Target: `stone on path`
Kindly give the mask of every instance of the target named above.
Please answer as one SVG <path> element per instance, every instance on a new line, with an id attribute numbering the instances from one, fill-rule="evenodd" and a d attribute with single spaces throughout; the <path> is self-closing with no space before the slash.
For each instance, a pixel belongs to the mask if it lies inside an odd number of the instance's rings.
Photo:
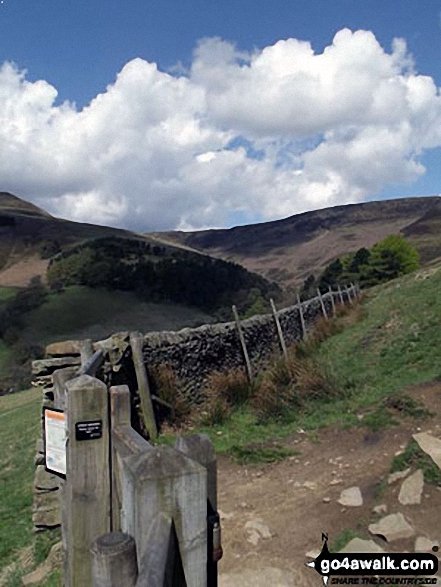
<path id="1" fill-rule="evenodd" d="M 314 482 L 309 481 L 305 481 L 302 486 L 308 489 L 315 490 L 317 488 L 317 484 Z"/>
<path id="2" fill-rule="evenodd" d="M 370 533 L 376 535 L 383 536 L 387 542 L 390 542 L 401 539 L 408 538 L 414 535 L 414 530 L 407 522 L 402 513 L 397 513 L 395 514 L 391 514 L 381 519 L 378 523 L 372 524 L 368 528 Z"/>
<path id="3" fill-rule="evenodd" d="M 432 552 L 432 548 L 436 546 L 437 547 L 439 547 L 439 543 L 437 541 L 431 540 L 425 537 L 417 537 L 415 543 L 414 550 L 417 554 L 419 551 L 420 553 L 425 552 Z"/>
<path id="4" fill-rule="evenodd" d="M 419 433 L 413 435 L 413 437 L 419 445 L 422 450 L 431 457 L 437 466 L 441 469 L 441 440 L 427 433 Z"/>
<path id="5" fill-rule="evenodd" d="M 361 492 L 359 487 L 352 487 L 346 489 L 341 492 L 340 498 L 338 501 L 341 505 L 351 507 L 357 507 L 363 505 L 363 500 Z"/>
<path id="6" fill-rule="evenodd" d="M 393 473 L 388 476 L 388 484 L 391 484 L 399 480 L 404 478 L 410 473 L 411 469 L 407 467 L 407 469 Z"/>
<path id="7" fill-rule="evenodd" d="M 245 525 L 245 529 L 248 535 L 247 541 L 256 546 L 261 539 L 268 539 L 272 537 L 272 535 L 267 525 L 266 526 L 261 518 L 255 518 L 248 521 Z"/>
<path id="8" fill-rule="evenodd" d="M 372 540 L 365 540 L 358 538 L 354 538 L 342 549 L 338 552 L 343 553 L 377 553 L 386 552 L 381 547 Z"/>
<path id="9" fill-rule="evenodd" d="M 309 558 L 311 558 L 315 560 L 319 556 L 321 552 L 319 549 L 315 549 L 315 550 L 308 551 L 305 556 Z"/>
<path id="10" fill-rule="evenodd" d="M 424 476 L 422 470 L 418 470 L 402 482 L 398 498 L 399 502 L 404 505 L 409 505 L 420 504 L 424 485 Z"/>
<path id="11" fill-rule="evenodd" d="M 380 504 L 376 506 L 375 506 L 372 511 L 376 514 L 386 514 L 388 509 L 386 504 Z"/>

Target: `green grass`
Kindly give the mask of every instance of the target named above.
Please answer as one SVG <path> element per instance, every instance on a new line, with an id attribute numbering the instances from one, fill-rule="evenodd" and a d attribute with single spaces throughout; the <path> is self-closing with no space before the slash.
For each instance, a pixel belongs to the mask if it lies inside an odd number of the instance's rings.
<path id="1" fill-rule="evenodd" d="M 421 418 L 429 415 L 420 404 L 412 399 L 404 389 L 437 379 L 441 374 L 441 331 L 439 317 L 441 313 L 441 267 L 437 266 L 429 271 L 421 271 L 372 289 L 367 293 L 360 319 L 313 348 L 313 357 L 330 372 L 340 393 L 337 398 L 330 400 L 307 401 L 301 410 L 293 411 L 290 418 L 281 422 L 271 421 L 260 425 L 249 407 L 245 406 L 233 412 L 231 418 L 222 425 L 202 426 L 199 430 L 210 435 L 218 452 L 229 452 L 233 446 L 242 447 L 288 436 L 300 428 L 311 431 L 328 426 L 343 428 L 366 425 L 373 429 L 387 428 L 403 418 Z"/>
<path id="2" fill-rule="evenodd" d="M 8 565 L 16 556 L 19 550 L 32 542 L 33 530 L 31 517 L 32 495 L 32 485 L 34 473 L 34 465 L 35 445 L 40 425 L 41 401 L 41 392 L 35 389 L 8 396 L 0 397 L 0 444 L 2 448 L 0 456 L 0 569 Z"/>
<path id="3" fill-rule="evenodd" d="M 266 464 L 283 460 L 288 457 L 301 454 L 297 451 L 294 451 L 284 447 L 276 445 L 269 446 L 257 445 L 241 446 L 233 445 L 229 451 L 229 453 L 233 460 L 243 465 L 254 464 Z"/>
<path id="4" fill-rule="evenodd" d="M 421 449 L 416 441 L 412 440 L 408 444 L 402 454 L 395 456 L 392 462 L 390 472 L 392 473 L 404 470 L 410 467 L 423 470 L 424 480 L 429 483 L 441 485 L 441 471 L 431 458 Z"/>
<path id="5" fill-rule="evenodd" d="M 60 529 L 34 535 L 31 514 L 33 495 L 33 488 L 35 444 L 40 431 L 41 392 L 38 388 L 0 397 L 0 440 L 2 448 L 0 455 L 0 571 L 12 563 L 15 563 L 5 582 L 5 587 L 22 587 L 22 576 L 28 573 L 45 560 L 53 544 L 60 540 Z M 19 560 L 20 550 L 33 544 L 33 566 L 24 570 Z M 62 586 L 61 571 L 55 570 L 40 587 L 58 587 Z"/>
<path id="6" fill-rule="evenodd" d="M 118 331 L 131 330 L 147 331 L 152 330 L 172 330 L 195 324 L 201 324 L 210 320 L 210 316 L 196 309 L 172 304 L 156 304 L 143 302 L 131 292 L 110 291 L 79 286 L 70 286 L 62 293 L 51 292 L 45 303 L 25 317 L 26 327 L 25 332 L 38 341 L 46 343 L 68 338 L 92 338 L 98 340 Z"/>
<path id="7" fill-rule="evenodd" d="M 18 288 L 14 287 L 0 287 L 0 301 L 6 301 L 12 298 L 17 294 Z"/>
<path id="8" fill-rule="evenodd" d="M 347 528 L 342 531 L 330 544 L 328 548 L 331 553 L 337 553 L 346 546 L 349 542 L 355 538 L 364 538 L 360 531 L 355 530 Z"/>

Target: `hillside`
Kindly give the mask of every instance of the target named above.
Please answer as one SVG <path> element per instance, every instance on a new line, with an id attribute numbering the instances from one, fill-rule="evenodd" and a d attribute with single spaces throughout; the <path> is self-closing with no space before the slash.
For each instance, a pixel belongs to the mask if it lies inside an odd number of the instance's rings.
<path id="1" fill-rule="evenodd" d="M 423 431 L 441 437 L 441 394 L 439 350 L 441 345 L 440 314 L 441 264 L 434 263 L 429 267 L 372 289 L 367 294 L 361 310 L 357 308 L 342 330 L 321 343 L 314 353 L 328 365 L 343 393 L 336 401 L 311 400 L 303 411 L 297 410 L 289 421 L 258 424 L 247 409 L 238 409 L 228 422 L 196 430 L 210 434 L 218 453 L 219 512 L 221 517 L 224 555 L 219 567 L 219 587 L 246 585 L 315 587 L 321 579 L 305 567 L 306 553 L 319 549 L 321 532 L 328 532 L 332 551 L 340 550 L 354 537 L 373 540 L 388 552 L 413 552 L 417 536 L 439 541 L 439 515 L 441 510 L 440 473 L 428 456 L 412 448 L 412 434 Z M 33 463 L 41 406 L 41 393 L 35 389 L 0 398 L 1 440 L 8 448 L 0 458 L 0 485 L 3 508 L 0 512 L 0 583 L 12 587 L 39 564 L 59 537 L 59 532 L 34 534 L 31 522 Z M 415 531 L 414 536 L 389 543 L 368 532 L 369 525 L 385 515 L 372 510 L 380 506 L 386 514 L 402 512 Z M 404 479 L 389 483 L 389 474 L 409 468 L 408 479 L 420 468 L 424 473 L 424 486 L 420 504 L 403 505 L 398 498 Z M 341 491 L 358 486 L 364 503 L 356 507 L 341 507 Z M 60 569 L 54 569 L 54 575 L 39 584 L 43 587 L 61 586 Z M 423 405 L 431 414 L 420 412 Z M 175 442 L 170 434 L 164 441 Z"/>
<path id="2" fill-rule="evenodd" d="M 335 258 L 363 247 L 370 247 L 391 233 L 402 233 L 419 249 L 423 263 L 441 257 L 441 197 L 420 197 L 380 201 L 334 207 L 300 214 L 281 220 L 227 229 L 186 232 L 176 231 L 150 234 L 166 243 L 172 243 L 242 264 L 249 270 L 257 273 L 284 286 L 300 285 L 309 274 L 317 274 Z"/>
<path id="3" fill-rule="evenodd" d="M 153 236 L 147 236 L 129 231 L 83 223 L 72 222 L 54 217 L 35 206 L 9 193 L 0 192 L 0 287 L 25 287 L 34 276 L 40 276 L 45 281 L 52 276 L 58 286 L 81 285 L 118 290 L 137 291 L 145 302 L 169 302 L 205 308 L 229 306 L 233 303 L 241 304 L 253 288 L 262 293 L 275 288 L 260 276 L 252 274 L 242 267 L 213 258 L 204 253 L 183 250 L 175 245 L 159 243 Z"/>

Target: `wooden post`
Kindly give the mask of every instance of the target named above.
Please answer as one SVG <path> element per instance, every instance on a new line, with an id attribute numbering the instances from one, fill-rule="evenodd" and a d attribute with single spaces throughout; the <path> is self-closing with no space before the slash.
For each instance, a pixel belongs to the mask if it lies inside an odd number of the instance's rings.
<path id="1" fill-rule="evenodd" d="M 350 289 L 346 284 L 345 289 L 348 299 L 349 303 L 352 305 L 353 305 L 353 301 Z"/>
<path id="2" fill-rule="evenodd" d="M 131 427 L 131 415 L 130 392 L 128 386 L 127 385 L 115 386 L 110 388 L 110 452 L 112 476 L 111 483 L 112 515 L 112 521 L 111 528 L 113 532 L 121 530 L 121 509 L 122 505 L 121 498 L 121 486 L 119 466 L 113 433 L 119 428 L 127 427 Z"/>
<path id="3" fill-rule="evenodd" d="M 169 566 L 177 568 L 181 561 L 187 585 L 193 587 L 207 587 L 207 473 L 206 469 L 180 452 L 168 446 L 158 446 L 139 454 L 122 458 L 122 490 L 123 509 L 126 513 L 122 530 L 134 536 L 136 542 L 139 561 L 140 586 L 146 584 L 141 578 L 154 571 L 159 563 L 158 558 L 152 560 L 148 553 L 153 547 L 150 537 L 159 512 L 173 523 L 171 527 L 175 529 L 177 546 L 174 550 L 176 557 L 168 561 Z M 146 568 L 144 556 L 155 568 Z M 168 584 L 164 582 L 160 586 Z"/>
<path id="4" fill-rule="evenodd" d="M 146 369 L 143 361 L 142 350 L 142 343 L 143 339 L 141 334 L 134 332 L 130 334 L 130 342 L 132 350 L 133 363 L 134 363 L 138 386 L 141 403 L 141 407 L 145 425 L 151 439 L 156 439 L 158 435 L 158 431 L 155 418 Z"/>
<path id="5" fill-rule="evenodd" d="M 334 293 L 332 290 L 332 289 L 329 285 L 329 293 L 331 301 L 332 309 L 332 315 L 335 316 L 336 310 L 335 306 Z"/>
<path id="6" fill-rule="evenodd" d="M 179 581 L 177 585 L 177 577 L 172 575 L 174 575 L 175 565 L 169 564 L 178 556 L 175 536 L 173 536 L 173 544 L 171 544 L 172 540 L 172 532 L 175 534 L 171 519 L 159 511 L 150 528 L 147 538 L 149 548 L 142 554 L 139 566 L 139 584 L 148 587 L 162 587 L 166 586 L 179 587 L 186 587 L 185 579 L 181 567 Z M 172 577 L 167 577 L 171 571 Z"/>
<path id="7" fill-rule="evenodd" d="M 92 341 L 91 339 L 84 339 L 86 340 L 79 341 L 81 364 L 82 366 L 92 357 L 94 353 Z"/>
<path id="8" fill-rule="evenodd" d="M 240 321 L 236 306 L 233 304 L 232 308 L 240 342 L 244 357 L 249 381 L 252 382 L 253 374 L 251 364 L 248 353 Z"/>
<path id="9" fill-rule="evenodd" d="M 92 548 L 93 564 L 93 587 L 135 587 L 138 575 L 138 570 L 135 540 L 127 534 L 120 532 L 112 532 L 99 537 L 95 541 Z"/>
<path id="10" fill-rule="evenodd" d="M 286 359 L 288 358 L 286 345 L 280 323 L 279 319 L 273 299 L 271 297 L 270 302 L 271 306 L 273 315 L 275 322 L 279 340 L 282 351 L 285 358 Z"/>
<path id="11" fill-rule="evenodd" d="M 318 287 L 317 292 L 321 306 L 322 312 L 326 320 L 328 320 L 328 317 L 324 302 L 319 288 Z"/>
<path id="12" fill-rule="evenodd" d="M 338 292 L 340 300 L 340 302 L 343 306 L 344 304 L 344 300 L 340 284 L 338 284 Z"/>
<path id="13" fill-rule="evenodd" d="M 53 377 L 54 395 L 54 404 L 55 408 L 65 411 L 66 407 L 66 389 L 65 385 L 67 381 L 74 378 L 77 371 L 77 367 L 67 367 L 69 368 L 60 369 L 55 371 L 52 376 Z"/>
<path id="14" fill-rule="evenodd" d="M 107 388 L 104 383 L 86 374 L 66 382 L 67 396 L 67 425 L 68 431 L 67 454 L 67 471 L 63 494 L 62 507 L 64 511 L 62 515 L 63 523 L 67 525 L 65 531 L 66 539 L 64 583 L 66 587 L 92 587 L 92 557 L 91 548 L 95 539 L 110 531 L 110 490 L 108 408 Z M 95 427 L 95 434 L 92 430 L 92 422 Z"/>
<path id="15" fill-rule="evenodd" d="M 211 516 L 217 512 L 217 461 L 215 451 L 212 443 L 208 435 L 202 434 L 197 434 L 189 436 L 183 437 L 178 437 L 175 443 L 175 448 L 203 466 L 207 471 L 207 494 L 208 498 L 207 505 L 207 517 Z M 217 587 L 218 583 L 218 564 L 213 552 L 213 536 L 211 530 L 208 535 L 207 570 L 207 587 Z"/>
<path id="16" fill-rule="evenodd" d="M 299 311 L 301 325 L 303 338 L 305 341 L 308 338 L 307 333 L 306 326 L 304 318 L 302 305 L 299 294 L 297 294 L 297 300 Z"/>

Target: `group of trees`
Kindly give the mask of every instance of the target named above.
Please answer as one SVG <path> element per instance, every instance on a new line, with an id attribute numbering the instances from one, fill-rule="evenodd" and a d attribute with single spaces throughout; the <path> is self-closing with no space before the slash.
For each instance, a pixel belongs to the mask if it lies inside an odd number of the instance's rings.
<path id="1" fill-rule="evenodd" d="M 325 291 L 330 287 L 334 287 L 339 284 L 346 284 L 357 281 L 363 287 L 370 287 L 413 271 L 419 266 L 419 255 L 417 250 L 400 235 L 389 235 L 370 249 L 362 247 L 356 252 L 335 260 L 327 266 L 317 279 L 312 275 L 308 276 L 302 287 L 302 294 L 307 295 L 314 294 L 317 288 Z"/>
<path id="2" fill-rule="evenodd" d="M 116 239 L 105 238 L 89 242 L 64 252 L 51 260 L 48 270 L 48 283 L 52 289 L 61 289 L 66 286 L 76 284 L 110 289 L 134 291 L 143 299 L 151 301 L 170 301 L 195 306 L 211 311 L 242 301 L 242 307 L 256 303 L 256 288 L 264 298 L 276 290 L 277 286 L 235 264 L 185 251 L 168 251 L 163 247 L 143 242 L 120 238 Z"/>

